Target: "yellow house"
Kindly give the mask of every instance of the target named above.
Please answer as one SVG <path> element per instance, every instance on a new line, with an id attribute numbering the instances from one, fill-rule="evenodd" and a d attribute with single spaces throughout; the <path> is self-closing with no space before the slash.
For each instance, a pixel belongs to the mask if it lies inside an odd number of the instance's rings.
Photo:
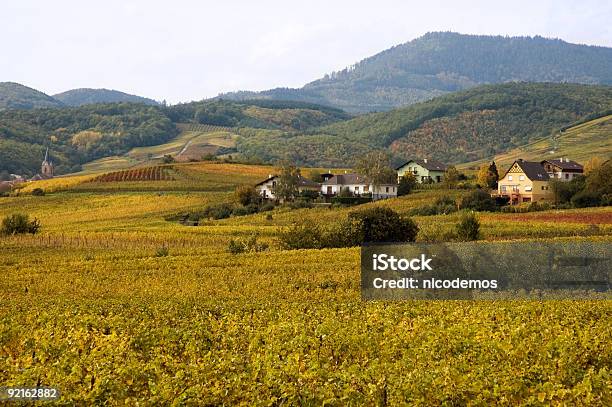
<path id="1" fill-rule="evenodd" d="M 515 161 L 506 173 L 498 182 L 498 196 L 508 196 L 511 204 L 516 204 L 524 202 L 548 202 L 553 200 L 553 196 L 552 192 L 549 188 L 549 182 L 550 178 L 543 165 L 539 162 L 530 162 L 520 159 Z"/>

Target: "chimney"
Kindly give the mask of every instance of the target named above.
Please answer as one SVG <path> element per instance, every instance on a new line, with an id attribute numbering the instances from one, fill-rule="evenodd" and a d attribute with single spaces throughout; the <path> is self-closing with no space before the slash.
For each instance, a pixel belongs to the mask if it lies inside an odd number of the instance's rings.
<path id="1" fill-rule="evenodd" d="M 268 178 L 272 178 L 273 176 L 273 174 L 269 174 Z"/>
<path id="2" fill-rule="evenodd" d="M 427 163 L 427 158 L 424 158 L 423 161 L 425 163 Z"/>

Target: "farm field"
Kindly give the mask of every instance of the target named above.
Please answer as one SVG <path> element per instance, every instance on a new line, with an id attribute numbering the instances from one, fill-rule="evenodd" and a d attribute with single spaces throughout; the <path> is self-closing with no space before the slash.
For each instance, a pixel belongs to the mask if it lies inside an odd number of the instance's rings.
<path id="1" fill-rule="evenodd" d="M 59 387 L 64 405 L 120 404 L 169 405 L 491 405 L 609 405 L 612 400 L 612 301 L 456 301 L 362 302 L 359 293 L 359 248 L 283 251 L 275 245 L 277 231 L 296 221 L 331 223 L 348 215 L 350 208 L 276 209 L 270 212 L 210 221 L 193 228 L 164 220 L 167 216 L 230 200 L 235 186 L 255 183 L 274 171 L 272 167 L 209 163 L 195 163 L 170 166 L 171 180 L 92 181 L 94 175 L 45 181 L 46 196 L 30 196 L 31 184 L 18 196 L 0 199 L 0 218 L 18 211 L 40 219 L 43 227 L 38 236 L 0 237 L 0 383 L 7 385 L 35 383 Z M 480 213 L 484 240 L 612 240 L 612 207 L 514 214 Z M 388 206 L 404 214 L 449 192 L 425 189 L 403 197 L 370 204 Z M 459 214 L 414 217 L 426 240 L 457 224 Z M 229 255 L 228 240 L 253 234 L 271 245 L 269 252 Z M 455 200 L 465 192 L 451 191 Z"/>

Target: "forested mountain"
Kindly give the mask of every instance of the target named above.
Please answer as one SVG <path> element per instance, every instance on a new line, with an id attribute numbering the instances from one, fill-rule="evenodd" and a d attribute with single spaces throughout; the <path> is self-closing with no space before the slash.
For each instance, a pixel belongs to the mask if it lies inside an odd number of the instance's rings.
<path id="1" fill-rule="evenodd" d="M 300 165 L 341 166 L 351 165 L 365 152 L 373 150 L 386 150 L 392 154 L 396 162 L 415 157 L 426 157 L 450 163 L 457 163 L 478 160 L 516 147 L 532 140 L 556 134 L 561 128 L 588 116 L 595 117 L 612 109 L 612 86 L 603 86 L 568 84 L 547 84 L 509 83 L 498 85 L 485 85 L 465 91 L 455 93 L 392 111 L 367 114 L 348 120 L 298 134 L 261 135 L 239 139 L 238 150 L 246 157 L 256 157 L 264 161 L 288 159 Z"/>
<path id="2" fill-rule="evenodd" d="M 382 52 L 341 71 L 330 74 L 299 89 L 279 88 L 261 92 L 238 92 L 225 94 L 220 97 L 239 100 L 256 98 L 301 100 L 338 107 L 350 112 L 383 111 L 429 99 L 433 97 L 479 85 L 517 81 L 595 84 L 612 84 L 612 48 L 571 44 L 558 39 L 548 39 L 540 37 L 512 37 L 469 35 L 447 32 L 434 32 Z"/>
<path id="3" fill-rule="evenodd" d="M 98 89 L 83 88 L 79 89 L 75 89 L 53 95 L 53 97 L 68 106 L 80 106 L 88 104 L 107 103 L 118 103 L 123 102 L 140 103 L 150 105 L 157 105 L 158 103 L 154 100 L 134 95 L 129 94 L 115 90 L 103 89 Z"/>
<path id="4" fill-rule="evenodd" d="M 60 107 L 64 106 L 61 102 L 39 91 L 14 82 L 0 82 L 0 110 L 13 109 L 26 109 L 39 108 Z"/>
<path id="5" fill-rule="evenodd" d="M 181 104 L 169 107 L 129 103 L 97 104 L 78 107 L 57 109 L 11 110 L 0 112 L 0 171 L 30 175 L 38 171 L 46 147 L 50 147 L 51 157 L 57 166 L 57 174 L 78 171 L 81 164 L 103 157 L 123 154 L 134 147 L 149 146 L 165 143 L 178 134 L 176 123 L 196 123 L 238 128 L 250 128 L 245 133 L 259 129 L 280 133 L 290 134 L 333 123 L 349 118 L 348 114 L 336 109 L 298 102 L 267 101 L 237 102 L 217 100 Z"/>

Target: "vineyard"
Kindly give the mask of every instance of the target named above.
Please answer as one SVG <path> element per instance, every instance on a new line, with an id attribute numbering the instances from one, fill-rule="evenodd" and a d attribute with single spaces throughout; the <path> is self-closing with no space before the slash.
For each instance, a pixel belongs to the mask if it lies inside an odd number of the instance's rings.
<path id="1" fill-rule="evenodd" d="M 162 181 L 173 180 L 173 178 L 170 174 L 170 167 L 162 166 L 156 166 L 152 167 L 147 167 L 118 171 L 100 175 L 89 180 L 89 182 L 118 182 L 141 181 Z"/>
<path id="2" fill-rule="evenodd" d="M 79 180 L 76 186 L 65 178 L 66 189 L 40 197 L 24 195 L 0 199 L 0 218 L 19 210 L 39 219 L 43 226 L 40 235 L 0 237 L 0 385 L 57 385 L 61 393 L 60 405 L 335 405 L 559 405 L 606 406 L 612 403 L 612 301 L 460 301 L 362 302 L 359 293 L 359 248 L 284 251 L 275 244 L 278 231 L 296 221 L 328 223 L 348 215 L 349 208 L 276 209 L 270 212 L 206 222 L 202 226 L 190 227 L 164 220 L 167 216 L 231 200 L 234 185 L 253 183 L 274 170 L 269 167 L 232 164 L 197 163 L 173 165 L 172 180 L 154 181 L 150 172 L 122 182 Z M 612 240 L 612 207 L 516 214 L 492 213 L 480 216 L 484 240 Z M 425 190 L 397 199 L 368 204 L 388 206 L 404 214 L 437 198 L 443 191 Z M 458 214 L 414 217 L 422 232 L 417 238 L 423 242 L 457 223 Z M 254 235 L 271 246 L 267 252 L 233 255 L 227 252 L 228 240 Z M 162 192 L 131 190 L 137 184 L 177 188 Z M 101 185 L 116 189 L 111 193 L 78 189 Z M 463 192 L 452 191 L 454 200 Z"/>

